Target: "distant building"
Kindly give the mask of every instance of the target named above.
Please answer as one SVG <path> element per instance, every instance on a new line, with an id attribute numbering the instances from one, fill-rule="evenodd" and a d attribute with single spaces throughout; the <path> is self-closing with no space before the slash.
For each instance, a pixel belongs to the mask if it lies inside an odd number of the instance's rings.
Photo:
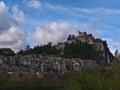
<path id="1" fill-rule="evenodd" d="M 103 57 L 104 61 L 105 59 L 107 63 L 110 63 L 112 60 L 113 56 L 109 50 L 109 49 L 107 45 L 106 41 L 104 41 L 100 39 L 97 38 L 97 39 L 92 36 L 92 34 L 88 34 L 85 32 L 80 32 L 79 30 L 78 35 L 74 36 L 76 35 L 71 34 L 69 35 L 67 40 L 68 41 L 59 43 L 54 47 L 58 50 L 59 50 L 63 51 L 65 47 L 66 44 L 75 44 L 86 43 L 93 46 L 95 52 L 101 57 Z"/>
<path id="2" fill-rule="evenodd" d="M 59 43 L 56 45 L 55 46 L 56 49 L 59 50 L 64 50 L 65 44 L 65 42 L 61 43 Z"/>

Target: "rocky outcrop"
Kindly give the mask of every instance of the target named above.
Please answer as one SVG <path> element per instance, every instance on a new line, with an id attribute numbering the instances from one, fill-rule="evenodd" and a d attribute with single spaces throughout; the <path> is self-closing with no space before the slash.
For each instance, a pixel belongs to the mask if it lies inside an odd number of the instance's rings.
<path id="1" fill-rule="evenodd" d="M 73 44 L 77 45 L 76 44 L 80 45 L 78 44 L 82 43 L 86 43 L 92 46 L 94 50 L 95 53 L 94 54 L 95 58 L 93 59 L 98 60 L 103 60 L 107 63 L 108 63 L 109 65 L 112 60 L 113 56 L 110 51 L 107 45 L 107 42 L 97 38 L 97 39 L 92 36 L 92 34 L 88 34 L 85 32 L 78 32 L 78 35 L 75 36 L 75 35 L 70 34 L 68 37 L 67 41 L 63 43 L 58 43 L 58 45 L 56 45 L 56 49 L 58 49 L 64 51 L 65 45 L 69 45 Z"/>

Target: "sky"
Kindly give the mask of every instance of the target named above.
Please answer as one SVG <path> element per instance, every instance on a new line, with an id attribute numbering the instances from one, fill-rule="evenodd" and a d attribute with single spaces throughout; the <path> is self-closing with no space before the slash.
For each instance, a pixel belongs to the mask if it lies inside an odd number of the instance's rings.
<path id="1" fill-rule="evenodd" d="M 119 31 L 120 21 L 120 0 L 0 0 L 0 48 L 11 48 L 16 51 L 21 50 L 19 49 L 24 49 L 27 44 L 28 44 L 32 47 L 39 44 L 40 45 L 47 44 L 50 40 L 54 44 L 61 42 L 66 41 L 67 38 L 69 34 L 76 34 L 79 32 L 78 31 L 90 33 L 96 38 L 101 38 L 102 40 L 106 40 L 110 49 L 112 53 L 117 49 L 120 50 L 120 35 Z"/>

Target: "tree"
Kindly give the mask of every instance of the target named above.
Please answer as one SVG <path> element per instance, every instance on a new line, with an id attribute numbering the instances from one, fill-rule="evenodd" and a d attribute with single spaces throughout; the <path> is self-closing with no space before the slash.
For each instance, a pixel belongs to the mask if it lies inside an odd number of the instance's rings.
<path id="1" fill-rule="evenodd" d="M 69 44 L 65 46 L 64 55 L 65 57 L 74 58 L 72 57 L 76 58 L 89 59 L 93 59 L 94 57 L 93 58 L 94 53 L 93 48 L 92 46 L 86 43 L 82 43 L 78 44 Z"/>
<path id="2" fill-rule="evenodd" d="M 30 46 L 31 45 L 26 45 L 25 50 L 25 51 L 29 51 L 31 49 Z"/>
<path id="3" fill-rule="evenodd" d="M 118 50 L 119 49 L 115 50 L 115 57 L 118 58 L 119 54 Z"/>
<path id="4" fill-rule="evenodd" d="M 52 42 L 48 42 L 47 46 L 52 47 Z"/>

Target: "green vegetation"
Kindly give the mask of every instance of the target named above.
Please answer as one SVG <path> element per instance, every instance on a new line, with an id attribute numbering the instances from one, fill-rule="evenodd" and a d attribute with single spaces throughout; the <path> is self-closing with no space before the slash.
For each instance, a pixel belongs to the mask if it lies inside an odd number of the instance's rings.
<path id="1" fill-rule="evenodd" d="M 110 72 L 106 72 L 100 71 L 102 72 L 96 71 L 98 72 L 89 71 L 86 71 L 82 72 L 77 72 L 70 80 L 68 84 L 65 89 L 66 90 L 119 90 L 120 88 L 120 83 L 119 85 L 120 81 L 120 76 L 112 73 Z"/>
<path id="2" fill-rule="evenodd" d="M 26 78 L 22 79 L 14 78 L 8 78 L 1 75 L 0 76 L 0 90 L 56 90 L 56 89 L 60 90 L 61 89 L 62 90 L 63 87 L 59 86 L 62 80 L 58 81 L 56 80 L 58 79 L 53 79 L 53 81 L 51 77 L 51 79 L 49 78 L 40 79 L 36 78 Z M 53 84 L 56 86 L 51 85 Z"/>
<path id="3" fill-rule="evenodd" d="M 108 66 L 100 69 L 93 70 L 89 70 L 78 72 L 76 72 L 72 73 L 72 75 L 68 77 L 68 75 L 64 75 L 60 77 L 48 75 L 45 77 L 41 79 L 35 78 L 26 78 L 22 79 L 12 78 L 7 78 L 0 74 L 0 90 L 119 90 L 120 88 L 120 74 L 118 69 L 116 65 L 120 61 L 114 60 L 112 64 L 112 66 Z"/>
<path id="4" fill-rule="evenodd" d="M 76 58 L 88 59 L 92 59 L 95 57 L 93 56 L 95 52 L 94 51 L 92 46 L 86 43 L 81 43 L 79 44 L 72 44 L 68 45 L 70 44 L 66 45 L 64 52 L 64 56 L 67 57 L 71 58 L 75 57 Z"/>
<path id="5" fill-rule="evenodd" d="M 0 55 L 14 55 L 14 51 L 9 48 L 0 48 Z"/>
<path id="6" fill-rule="evenodd" d="M 90 70 L 79 72 L 74 73 L 74 74 L 69 80 L 69 81 L 64 90 L 119 90 L 120 88 L 120 74 L 118 68 L 120 66 L 117 66 L 120 61 L 116 60 L 113 60 L 112 64 L 113 65 L 109 66 L 99 69 L 92 71 L 94 70 L 90 71 Z"/>
<path id="7" fill-rule="evenodd" d="M 40 46 L 38 45 L 32 48 L 31 49 L 29 45 L 26 46 L 25 50 L 21 50 L 17 53 L 23 55 L 35 54 L 48 55 L 59 55 L 60 53 L 60 51 L 56 50 L 54 46 L 53 47 L 51 42 L 50 42 L 46 45 L 42 45 Z"/>
<path id="8" fill-rule="evenodd" d="M 51 42 L 50 41 L 47 45 L 43 45 L 39 46 L 39 45 L 32 48 L 31 49 L 29 45 L 27 45 L 25 50 L 21 50 L 20 52 L 17 52 L 22 55 L 36 54 L 40 54 L 44 56 L 47 55 L 61 55 L 61 52 L 63 52 L 63 55 L 61 56 L 68 58 L 75 58 L 90 59 L 95 59 L 95 57 L 99 57 L 98 54 L 99 56 L 99 52 L 97 55 L 93 48 L 93 46 L 86 43 L 74 44 L 66 44 L 64 50 L 57 50 L 54 45 L 53 47 Z"/>

